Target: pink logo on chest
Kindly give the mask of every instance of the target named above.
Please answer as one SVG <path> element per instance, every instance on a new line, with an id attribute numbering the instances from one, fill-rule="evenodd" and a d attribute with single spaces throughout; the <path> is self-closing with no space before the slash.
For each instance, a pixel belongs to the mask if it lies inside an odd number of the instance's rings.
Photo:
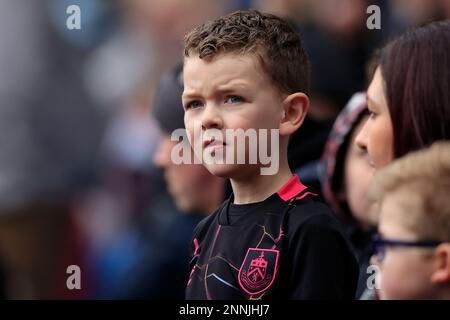
<path id="1" fill-rule="evenodd" d="M 251 295 L 259 294 L 267 290 L 273 284 L 277 268 L 279 254 L 278 250 L 269 249 L 249 248 L 239 271 L 239 285 L 244 291 Z"/>

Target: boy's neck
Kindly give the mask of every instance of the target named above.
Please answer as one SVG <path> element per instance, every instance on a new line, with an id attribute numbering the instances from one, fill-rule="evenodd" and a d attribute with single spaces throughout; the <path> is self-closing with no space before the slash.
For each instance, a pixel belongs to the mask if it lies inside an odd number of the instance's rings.
<path id="1" fill-rule="evenodd" d="M 276 192 L 291 179 L 293 175 L 286 161 L 279 169 L 276 175 L 265 175 L 257 174 L 247 177 L 241 179 L 231 178 L 231 183 L 234 195 L 234 204 L 245 204 L 263 201 Z"/>

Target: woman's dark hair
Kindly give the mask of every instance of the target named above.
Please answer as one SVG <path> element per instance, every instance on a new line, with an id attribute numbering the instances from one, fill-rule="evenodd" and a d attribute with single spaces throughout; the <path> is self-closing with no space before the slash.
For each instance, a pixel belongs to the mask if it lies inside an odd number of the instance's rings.
<path id="1" fill-rule="evenodd" d="M 411 151 L 430 146 L 435 140 L 450 139 L 450 20 L 431 23 L 412 30 L 389 43 L 379 52 L 378 61 L 385 84 L 385 92 L 393 126 L 394 138 L 394 157 L 398 158 Z"/>

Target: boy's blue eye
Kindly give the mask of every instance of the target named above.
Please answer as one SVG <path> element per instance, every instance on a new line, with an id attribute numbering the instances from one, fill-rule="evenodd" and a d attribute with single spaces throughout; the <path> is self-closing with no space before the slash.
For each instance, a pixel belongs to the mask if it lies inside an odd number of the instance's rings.
<path id="1" fill-rule="evenodd" d="M 237 104 L 235 103 L 240 103 L 244 101 L 243 98 L 240 97 L 235 95 L 230 95 L 232 96 L 227 96 L 226 101 L 226 103 Z"/>
<path id="2" fill-rule="evenodd" d="M 187 103 L 186 104 L 185 108 L 188 109 L 193 109 L 201 107 L 202 105 L 201 101 L 197 100 L 193 100 L 195 101 L 191 101 Z"/>

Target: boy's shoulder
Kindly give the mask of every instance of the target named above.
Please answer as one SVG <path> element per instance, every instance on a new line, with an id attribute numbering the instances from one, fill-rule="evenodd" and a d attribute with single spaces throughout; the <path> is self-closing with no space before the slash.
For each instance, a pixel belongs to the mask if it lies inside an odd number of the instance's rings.
<path id="1" fill-rule="evenodd" d="M 341 229 L 342 225 L 332 210 L 315 191 L 302 184 L 298 176 L 295 175 L 283 188 L 278 191 L 278 195 L 289 208 L 286 221 L 290 229 L 304 227 L 331 227 Z"/>
<path id="2" fill-rule="evenodd" d="M 290 250 L 296 254 L 301 251 L 315 252 L 313 251 L 321 250 L 323 254 L 329 254 L 333 256 L 337 252 L 343 256 L 348 257 L 348 261 L 353 265 L 355 264 L 350 242 L 346 233 L 344 226 L 327 204 L 317 196 L 311 196 L 294 202 L 286 218 L 286 235 L 289 240 L 290 246 Z"/>
<path id="3" fill-rule="evenodd" d="M 291 208 L 289 211 L 289 224 L 299 226 L 317 227 L 324 226 L 328 226 L 340 229 L 344 228 L 332 210 L 318 195 L 310 195 L 299 200 L 295 200 L 290 204 Z"/>

